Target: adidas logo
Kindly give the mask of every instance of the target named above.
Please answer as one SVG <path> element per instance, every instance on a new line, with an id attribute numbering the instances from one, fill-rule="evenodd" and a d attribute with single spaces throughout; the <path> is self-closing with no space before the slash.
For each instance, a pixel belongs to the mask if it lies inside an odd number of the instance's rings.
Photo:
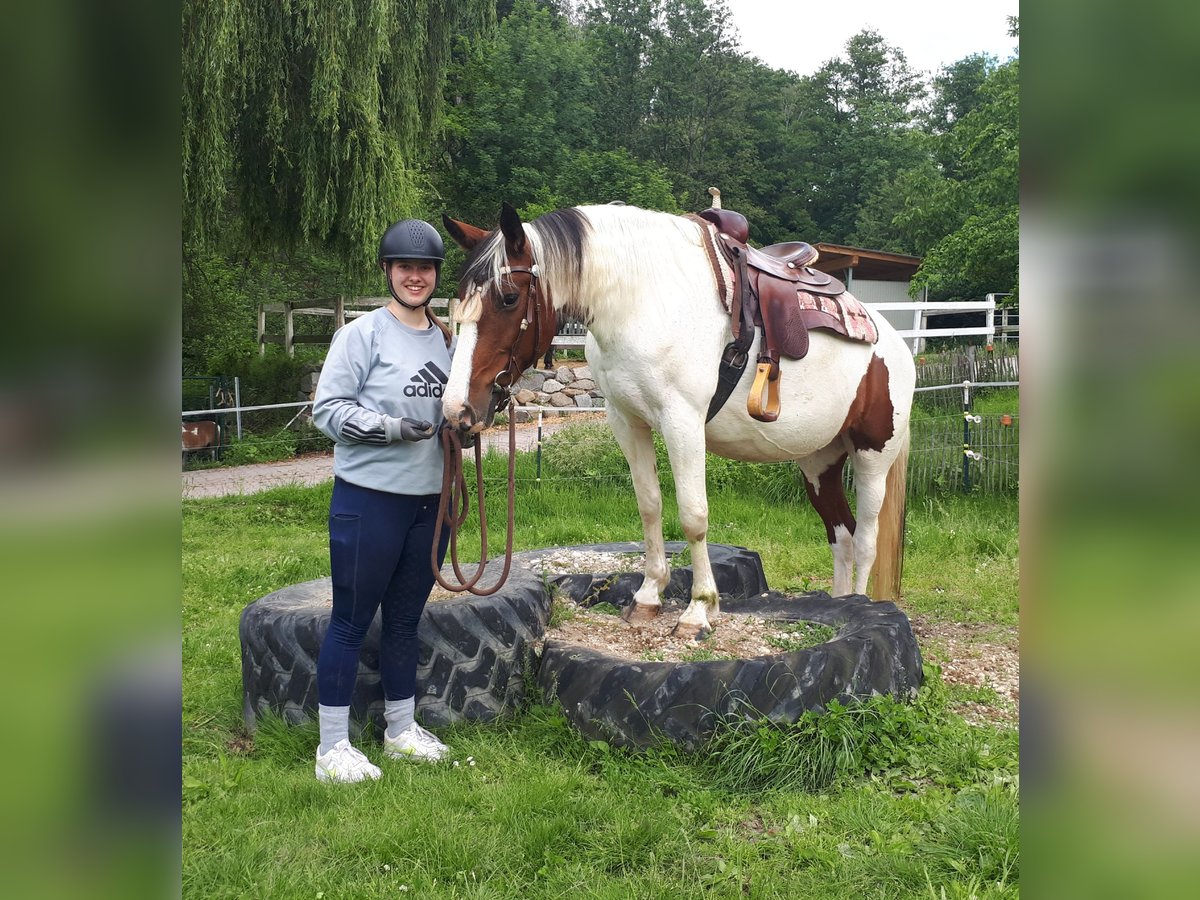
<path id="1" fill-rule="evenodd" d="M 405 386 L 403 393 L 405 397 L 423 397 L 442 398 L 444 390 L 444 386 L 449 377 L 436 365 L 431 361 L 427 361 L 421 369 L 410 380 L 415 383 Z"/>

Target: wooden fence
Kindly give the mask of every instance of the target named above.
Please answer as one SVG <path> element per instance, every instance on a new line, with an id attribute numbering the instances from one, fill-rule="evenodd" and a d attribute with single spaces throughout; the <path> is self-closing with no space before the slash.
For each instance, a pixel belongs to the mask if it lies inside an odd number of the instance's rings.
<path id="1" fill-rule="evenodd" d="M 332 298 L 260 304 L 257 314 L 257 341 L 262 355 L 268 343 L 282 345 L 289 356 L 294 356 L 295 345 L 304 343 L 329 344 L 333 334 L 349 320 L 368 313 L 390 302 L 389 297 L 338 297 Z M 328 333 L 296 334 L 296 315 L 332 319 L 332 328 Z M 431 307 L 453 328 L 456 299 L 432 298 Z M 267 333 L 267 318 L 269 314 L 283 316 L 283 333 Z"/>

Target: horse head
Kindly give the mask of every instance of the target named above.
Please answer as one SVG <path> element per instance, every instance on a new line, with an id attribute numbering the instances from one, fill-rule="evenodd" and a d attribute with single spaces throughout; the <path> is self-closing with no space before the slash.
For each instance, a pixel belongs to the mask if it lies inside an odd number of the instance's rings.
<path id="1" fill-rule="evenodd" d="M 457 322 L 461 325 L 455 356 L 443 401 L 443 413 L 450 424 L 463 432 L 478 432 L 491 424 L 498 409 L 504 405 L 521 374 L 549 350 L 557 328 L 553 304 L 520 217 L 508 203 L 502 205 L 499 229 L 489 232 L 443 215 L 443 222 L 450 236 L 469 254 L 459 278 Z"/>

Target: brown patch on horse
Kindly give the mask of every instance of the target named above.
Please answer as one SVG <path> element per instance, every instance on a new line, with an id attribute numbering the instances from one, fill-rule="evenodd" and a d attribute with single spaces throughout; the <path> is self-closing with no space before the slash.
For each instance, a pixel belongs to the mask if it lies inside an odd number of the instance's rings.
<path id="1" fill-rule="evenodd" d="M 855 449 L 881 451 L 894 434 L 894 407 L 890 396 L 888 367 L 881 357 L 873 354 L 868 368 L 861 381 L 840 433 L 848 436 Z"/>
<path id="2" fill-rule="evenodd" d="M 849 506 L 842 483 L 842 474 L 847 455 L 843 454 L 821 474 L 815 487 L 806 476 L 804 481 L 809 500 L 825 525 L 829 543 L 833 545 L 835 541 L 835 527 L 842 524 L 852 536 L 855 530 L 855 520 Z"/>

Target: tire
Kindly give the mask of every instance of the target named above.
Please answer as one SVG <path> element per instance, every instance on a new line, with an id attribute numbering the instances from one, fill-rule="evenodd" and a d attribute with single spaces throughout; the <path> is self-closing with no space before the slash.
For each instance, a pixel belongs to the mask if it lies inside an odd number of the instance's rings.
<path id="1" fill-rule="evenodd" d="M 691 750 L 700 746 L 712 732 L 718 717 L 751 712 L 777 722 L 795 722 L 805 711 L 822 708 L 833 698 L 845 703 L 854 698 L 886 693 L 900 699 L 914 697 L 922 681 L 922 659 L 908 619 L 892 602 L 873 602 L 862 594 L 835 599 L 820 591 L 795 597 L 770 592 L 741 599 L 722 599 L 722 614 L 750 614 L 775 621 L 811 621 L 840 629 L 834 638 L 816 647 L 750 659 L 685 662 L 632 661 L 553 639 L 546 641 L 538 676 L 538 686 L 546 700 L 558 699 L 568 719 L 586 736 L 620 746 L 645 748 L 668 742 Z"/>
<path id="2" fill-rule="evenodd" d="M 426 725 L 441 726 L 464 720 L 489 721 L 522 701 L 525 694 L 525 674 L 533 659 L 534 643 L 542 638 L 552 602 L 545 584 L 534 574 L 514 566 L 503 590 L 489 597 L 464 596 L 427 603 L 420 622 L 416 713 Z M 243 719 L 251 733 L 259 716 L 272 711 L 294 724 L 317 715 L 316 660 L 329 623 L 332 601 L 330 577 L 283 588 L 246 606 L 239 625 L 242 657 Z M 351 703 L 351 718 L 359 730 L 369 720 L 382 730 L 384 697 L 379 674 L 380 617 L 378 613 L 366 636 L 360 657 L 358 675 Z"/>
<path id="3" fill-rule="evenodd" d="M 709 544 L 709 559 L 721 599 L 751 597 L 768 590 L 759 553 L 745 548 L 720 544 Z M 640 572 L 548 575 L 546 581 L 563 591 L 577 604 L 589 607 L 605 601 L 622 608 L 632 603 L 634 595 L 643 582 L 644 574 Z M 574 551 L 619 554 L 644 553 L 643 542 L 618 542 L 543 549 L 514 554 L 514 565 L 529 566 L 548 555 Z M 671 578 L 663 593 L 664 607 L 675 606 L 689 598 L 693 577 L 692 567 L 671 568 Z M 669 559 L 682 553 L 688 545 L 683 542 L 665 542 L 665 549 Z"/>

